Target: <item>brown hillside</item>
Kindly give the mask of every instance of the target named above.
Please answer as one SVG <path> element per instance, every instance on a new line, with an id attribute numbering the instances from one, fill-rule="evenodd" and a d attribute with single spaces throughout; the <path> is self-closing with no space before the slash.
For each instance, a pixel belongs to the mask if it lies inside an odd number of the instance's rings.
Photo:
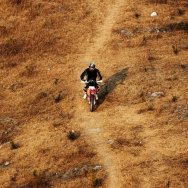
<path id="1" fill-rule="evenodd" d="M 0 108 L 0 188 L 70 188 L 82 188 L 98 187 L 109 188 L 188 188 L 188 182 L 188 78 L 188 2 L 184 0 L 179 1 L 169 0 L 115 0 L 102 1 L 80 0 L 67 1 L 51 0 L 34 1 L 30 0 L 1 0 L 0 5 Z M 87 101 L 82 99 L 83 93 L 83 85 L 80 81 L 80 74 L 88 65 L 91 60 L 95 62 L 103 77 L 103 81 L 99 95 L 99 100 L 93 113 L 90 111 Z M 157 16 L 151 16 L 151 12 L 156 12 Z"/>

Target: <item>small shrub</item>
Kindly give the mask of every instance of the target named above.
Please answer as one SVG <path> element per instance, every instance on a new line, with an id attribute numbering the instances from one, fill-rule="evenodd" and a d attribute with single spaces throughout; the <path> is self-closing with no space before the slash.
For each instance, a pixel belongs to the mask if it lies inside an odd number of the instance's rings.
<path id="1" fill-rule="evenodd" d="M 59 82 L 60 81 L 56 78 L 54 82 L 54 83 L 56 86 Z"/>
<path id="2" fill-rule="evenodd" d="M 17 39 L 12 35 L 10 36 L 8 41 L 14 43 L 18 42 L 17 41 Z"/>
<path id="3" fill-rule="evenodd" d="M 183 15 L 184 13 L 185 15 L 185 10 L 178 9 L 178 11 L 177 11 L 179 16 Z"/>
<path id="4" fill-rule="evenodd" d="M 166 184 L 167 187 L 170 187 L 170 181 L 167 181 Z"/>
<path id="5" fill-rule="evenodd" d="M 4 42 L 1 43 L 0 54 L 2 54 L 4 56 L 8 56 L 12 55 L 14 56 L 21 52 L 22 51 L 25 44 L 25 41 L 19 38 L 15 38 L 14 36 L 10 36 L 9 39 L 8 39 Z"/>
<path id="6" fill-rule="evenodd" d="M 144 103 L 142 102 L 146 102 L 146 100 L 144 96 L 141 97 L 141 102 Z"/>
<path id="7" fill-rule="evenodd" d="M 68 135 L 68 139 L 72 140 L 76 140 L 80 135 L 80 133 L 78 132 L 73 131 L 75 130 L 71 130 Z"/>
<path id="8" fill-rule="evenodd" d="M 175 55 L 176 55 L 180 52 L 179 51 L 177 48 L 177 44 L 176 46 L 172 45 L 172 48 Z"/>
<path id="9" fill-rule="evenodd" d="M 154 110 L 154 106 L 153 101 L 152 99 L 148 104 L 147 102 L 147 110 L 149 111 L 153 111 Z"/>
<path id="10" fill-rule="evenodd" d="M 176 80 L 179 80 L 178 76 L 176 74 L 173 78 L 174 82 Z"/>
<path id="11" fill-rule="evenodd" d="M 34 177 L 37 177 L 38 176 L 38 172 L 35 168 L 32 173 Z"/>
<path id="12" fill-rule="evenodd" d="M 178 96 L 173 96 L 172 98 L 172 102 L 176 102 L 178 100 Z"/>
<path id="13" fill-rule="evenodd" d="M 39 175 L 37 170 L 35 170 L 37 169 L 33 170 L 32 175 L 33 173 L 34 178 L 32 178 L 28 183 L 27 181 L 27 186 L 25 187 L 40 188 L 47 188 L 52 187 L 50 182 L 50 178 L 48 177 L 46 177 L 45 172 L 46 171 L 41 172 L 41 174 Z"/>
<path id="14" fill-rule="evenodd" d="M 32 65 L 28 65 L 25 67 L 28 72 L 28 73 L 32 74 L 35 70 L 36 67 Z"/>
<path id="15" fill-rule="evenodd" d="M 99 187 L 101 187 L 103 183 L 103 179 L 98 178 L 93 181 L 93 186 L 94 188 Z"/>
<path id="16" fill-rule="evenodd" d="M 41 99 L 47 97 L 49 95 L 45 92 L 41 92 L 38 94 L 38 98 Z"/>
<path id="17" fill-rule="evenodd" d="M 129 146 L 131 144 L 130 141 L 129 141 L 124 138 L 117 138 L 116 141 L 117 145 L 121 146 L 122 148 L 123 146 L 124 145 Z"/>
<path id="18" fill-rule="evenodd" d="M 145 35 L 142 37 L 142 40 L 141 45 L 147 44 L 146 43 L 147 41 Z"/>
<path id="19" fill-rule="evenodd" d="M 56 103 L 60 102 L 63 98 L 63 95 L 60 93 L 56 96 L 53 95 L 53 99 L 55 103 Z"/>
<path id="20" fill-rule="evenodd" d="M 167 0 L 151 0 L 151 1 L 156 3 L 157 4 L 158 3 L 163 4 L 167 4 Z"/>
<path id="21" fill-rule="evenodd" d="M 53 123 L 54 128 L 58 127 L 62 125 L 61 123 Z"/>
<path id="22" fill-rule="evenodd" d="M 18 5 L 21 4 L 22 0 L 10 0 L 10 1 L 14 6 L 14 4 Z"/>
<path id="23" fill-rule="evenodd" d="M 11 135 L 7 132 L 6 131 L 2 133 L 0 139 L 0 143 L 2 144 L 10 141 L 10 139 Z"/>
<path id="24" fill-rule="evenodd" d="M 138 18 L 142 15 L 138 13 L 135 13 L 135 17 Z"/>
<path id="25" fill-rule="evenodd" d="M 144 71 L 147 72 L 148 70 L 148 68 L 146 67 L 144 67 Z"/>
<path id="26" fill-rule="evenodd" d="M 0 35 L 3 35 L 7 34 L 7 28 L 4 26 L 0 26 Z"/>
<path id="27" fill-rule="evenodd" d="M 16 149 L 20 147 L 19 143 L 16 143 L 13 141 L 10 142 L 11 145 L 11 149 Z"/>
<path id="28" fill-rule="evenodd" d="M 33 65 L 26 65 L 25 68 L 25 70 L 20 73 L 20 76 L 23 76 L 30 77 L 36 74 L 36 67 Z"/>
<path id="29" fill-rule="evenodd" d="M 139 114 L 143 113 L 147 110 L 145 109 L 140 109 L 136 112 Z"/>
<path id="30" fill-rule="evenodd" d="M 140 99 L 141 97 L 141 102 L 146 102 L 145 97 L 144 91 L 143 93 L 142 91 L 139 95 Z"/>
<path id="31" fill-rule="evenodd" d="M 180 66 L 183 70 L 184 69 L 187 67 L 185 64 L 181 64 Z"/>
<path id="32" fill-rule="evenodd" d="M 11 181 L 15 182 L 16 181 L 16 177 L 14 175 L 12 178 L 11 176 Z"/>
<path id="33" fill-rule="evenodd" d="M 152 56 L 148 56 L 148 61 L 154 61 L 155 59 L 156 58 Z"/>

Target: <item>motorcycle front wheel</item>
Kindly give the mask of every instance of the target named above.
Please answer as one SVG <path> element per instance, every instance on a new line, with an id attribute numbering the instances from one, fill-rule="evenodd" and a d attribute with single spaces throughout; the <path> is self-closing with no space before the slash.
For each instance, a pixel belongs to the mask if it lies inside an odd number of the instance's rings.
<path id="1" fill-rule="evenodd" d="M 90 111 L 92 112 L 94 109 L 95 102 L 95 98 L 92 94 L 91 96 L 90 101 Z"/>

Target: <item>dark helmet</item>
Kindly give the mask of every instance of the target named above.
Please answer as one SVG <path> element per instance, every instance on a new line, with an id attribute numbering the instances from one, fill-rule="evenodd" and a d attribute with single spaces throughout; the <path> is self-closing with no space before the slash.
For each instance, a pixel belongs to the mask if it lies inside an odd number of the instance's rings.
<path id="1" fill-rule="evenodd" d="M 95 68 L 95 63 L 94 62 L 90 62 L 89 65 L 89 69 L 91 67 Z"/>

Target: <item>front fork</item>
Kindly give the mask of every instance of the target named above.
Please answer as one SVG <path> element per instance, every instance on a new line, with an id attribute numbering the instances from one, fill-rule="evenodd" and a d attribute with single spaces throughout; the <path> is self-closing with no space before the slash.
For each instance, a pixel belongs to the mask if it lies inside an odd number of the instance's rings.
<path id="1" fill-rule="evenodd" d="M 87 92 L 88 100 L 88 102 L 91 102 L 90 98 L 91 100 L 90 93 L 91 92 L 92 94 L 91 95 L 94 95 L 96 98 L 96 90 L 92 91 L 89 90 L 91 89 L 88 88 L 86 92 Z"/>

